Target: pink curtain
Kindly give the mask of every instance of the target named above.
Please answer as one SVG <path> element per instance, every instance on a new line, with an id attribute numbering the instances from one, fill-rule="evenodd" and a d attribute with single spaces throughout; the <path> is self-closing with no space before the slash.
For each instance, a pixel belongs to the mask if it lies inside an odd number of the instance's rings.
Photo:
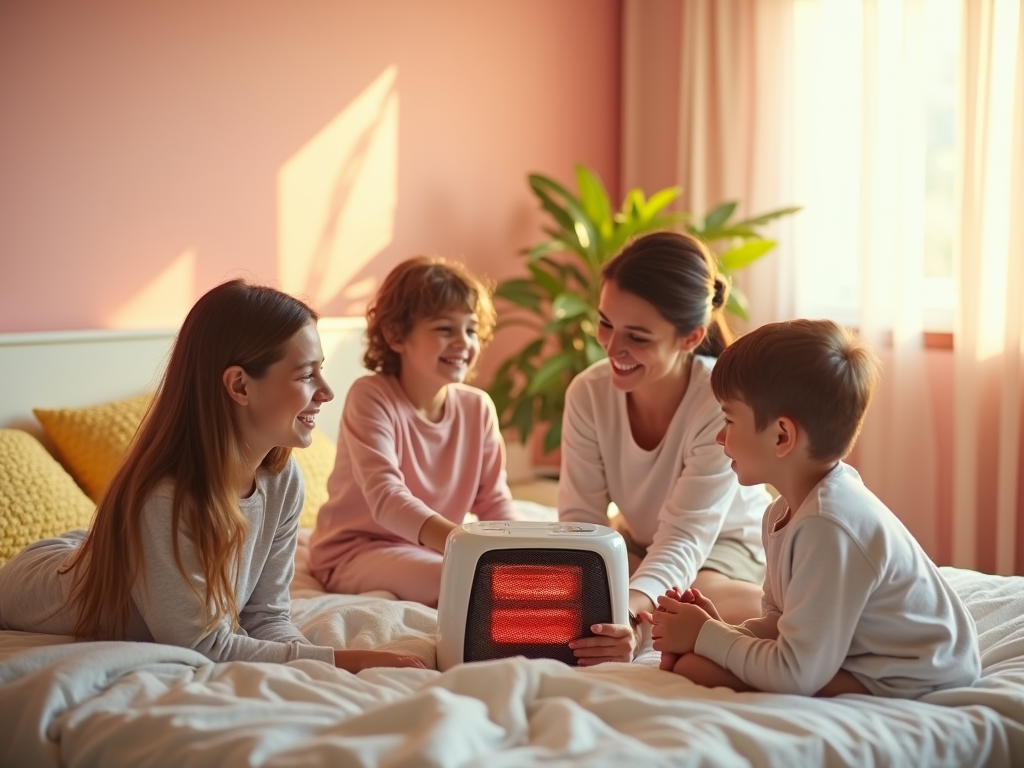
<path id="1" fill-rule="evenodd" d="M 1024 493 L 1022 489 L 1024 372 L 1022 300 L 1024 293 L 1024 23 L 1020 0 L 963 0 L 959 20 L 956 168 L 957 192 L 953 211 L 955 300 L 947 313 L 954 332 L 954 350 L 926 348 L 929 297 L 922 288 L 926 220 L 925 125 L 928 115 L 924 31 L 937 7 L 924 0 L 837 2 L 833 0 L 626 0 L 624 7 L 623 181 L 650 191 L 674 182 L 684 187 L 684 208 L 700 215 L 724 199 L 738 199 L 745 214 L 798 203 L 806 208 L 771 231 L 780 247 L 738 277 L 751 302 L 751 325 L 800 315 L 828 315 L 858 327 L 884 358 L 884 377 L 852 460 L 868 484 L 904 521 L 936 561 L 992 571 L 1024 573 Z"/>

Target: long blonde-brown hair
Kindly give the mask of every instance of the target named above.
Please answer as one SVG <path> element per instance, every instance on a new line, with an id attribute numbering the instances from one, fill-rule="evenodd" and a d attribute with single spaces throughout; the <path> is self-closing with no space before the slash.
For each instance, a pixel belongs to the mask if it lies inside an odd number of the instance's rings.
<path id="1" fill-rule="evenodd" d="M 252 377 L 261 378 L 270 366 L 284 357 L 286 342 L 318 315 L 306 304 L 277 290 L 234 280 L 211 289 L 193 306 L 177 335 L 163 379 L 123 462 L 100 501 L 90 532 L 76 554 L 61 570 L 74 572 L 75 584 L 66 604 L 79 606 L 75 635 L 84 638 L 124 637 L 132 605 L 131 589 L 141 575 L 142 537 L 141 508 L 165 479 L 173 485 L 172 545 L 176 564 L 186 577 L 179 547 L 179 531 L 184 531 L 194 546 L 207 592 L 199 595 L 211 611 L 205 628 L 210 629 L 227 616 L 236 624 L 239 609 L 233 592 L 241 552 L 248 530 L 238 504 L 237 490 L 244 466 L 241 442 L 222 375 L 228 366 L 239 365 Z M 266 456 L 260 467 L 278 473 L 288 461 L 290 448 L 277 447 Z"/>

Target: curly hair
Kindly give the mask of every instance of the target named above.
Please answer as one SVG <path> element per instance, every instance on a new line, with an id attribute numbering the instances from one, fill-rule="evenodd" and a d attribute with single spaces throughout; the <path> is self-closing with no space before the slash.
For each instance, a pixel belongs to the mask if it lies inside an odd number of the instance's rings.
<path id="1" fill-rule="evenodd" d="M 389 273 L 367 310 L 367 349 L 363 359 L 364 366 L 374 372 L 398 375 L 401 369 L 401 356 L 391 348 L 391 343 L 405 339 L 417 321 L 433 317 L 447 310 L 460 309 L 475 313 L 478 323 L 477 333 L 482 349 L 492 338 L 496 321 L 496 315 L 489 287 L 470 273 L 463 264 L 438 257 L 421 257 L 410 258 L 399 264 Z"/>

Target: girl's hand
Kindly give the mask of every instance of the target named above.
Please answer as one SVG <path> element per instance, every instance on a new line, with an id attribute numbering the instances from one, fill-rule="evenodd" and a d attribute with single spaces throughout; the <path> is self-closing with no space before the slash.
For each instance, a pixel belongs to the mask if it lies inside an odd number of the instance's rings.
<path id="1" fill-rule="evenodd" d="M 676 663 L 682 654 L 673 652 L 669 650 L 662 650 L 662 659 L 656 667 L 660 670 L 664 670 L 671 673 L 676 667 Z M 671 587 L 665 591 L 665 596 L 681 602 L 692 602 L 693 598 L 693 590 L 682 590 L 677 587 Z M 646 610 L 639 614 L 640 621 L 646 624 L 654 624 L 654 614 Z M 664 611 L 666 606 L 660 605 L 653 609 Z M 653 639 L 653 633 L 650 638 Z"/>
<path id="2" fill-rule="evenodd" d="M 569 647 L 573 649 L 579 666 L 591 666 L 606 662 L 631 662 L 639 643 L 639 626 L 636 632 L 628 625 L 608 624 L 595 624 L 590 629 L 597 636 L 577 639 L 569 643 Z"/>
<path id="3" fill-rule="evenodd" d="M 341 650 L 335 649 L 334 658 L 336 668 L 342 669 L 357 674 L 360 670 L 376 667 L 411 668 L 417 668 L 426 669 L 425 664 L 415 656 L 382 651 L 364 650 Z"/>

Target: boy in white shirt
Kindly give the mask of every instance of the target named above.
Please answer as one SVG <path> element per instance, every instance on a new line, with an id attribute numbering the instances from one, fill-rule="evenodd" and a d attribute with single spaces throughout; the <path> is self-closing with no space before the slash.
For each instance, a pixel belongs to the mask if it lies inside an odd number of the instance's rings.
<path id="1" fill-rule="evenodd" d="M 659 609 L 642 617 L 653 625 L 654 648 L 663 652 L 662 666 L 705 686 L 825 696 L 850 692 L 912 699 L 934 690 L 971 685 L 981 673 L 976 627 L 966 608 L 906 528 L 886 506 L 864 486 L 856 470 L 841 461 L 853 447 L 878 378 L 878 359 L 849 331 L 829 321 L 798 320 L 766 325 L 740 338 L 719 357 L 710 382 L 727 420 L 718 437 L 742 485 L 769 483 L 781 493 L 764 514 L 761 533 L 767 559 L 762 616 L 735 626 L 721 622 L 713 605 L 694 590 L 671 590 L 659 599 Z"/>

